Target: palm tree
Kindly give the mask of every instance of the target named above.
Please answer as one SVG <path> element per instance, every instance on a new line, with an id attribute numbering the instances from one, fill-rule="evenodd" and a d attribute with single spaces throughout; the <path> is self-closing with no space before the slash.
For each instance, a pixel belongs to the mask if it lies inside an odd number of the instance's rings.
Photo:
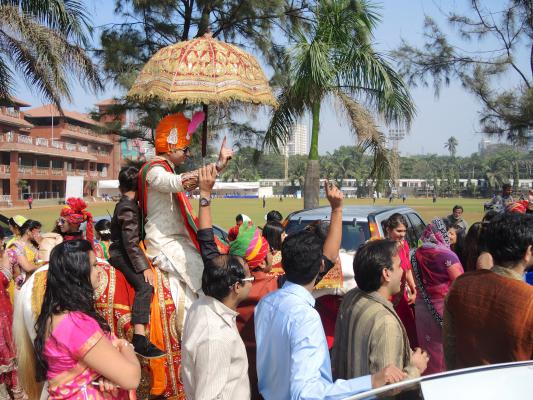
<path id="1" fill-rule="evenodd" d="M 354 134 L 365 149 L 372 149 L 374 156 L 373 175 L 381 177 L 388 167 L 388 154 L 384 144 L 383 136 L 378 130 L 372 116 L 362 104 L 369 106 L 389 123 L 394 122 L 409 125 L 416 111 L 406 85 L 385 59 L 373 50 L 370 43 L 372 31 L 379 19 L 372 5 L 364 0 L 319 0 L 313 10 L 314 16 L 309 34 L 299 31 L 295 33 L 297 41 L 288 54 L 289 71 L 286 83 L 278 97 L 279 106 L 273 113 L 263 146 L 277 149 L 279 143 L 285 143 L 295 122 L 308 110 L 312 117 L 311 145 L 307 165 L 304 190 L 304 207 L 317 207 L 319 198 L 319 164 L 318 143 L 321 105 L 324 100 L 334 100 L 345 115 Z"/>
<path id="2" fill-rule="evenodd" d="M 451 136 L 444 145 L 444 147 L 448 149 L 449 152 L 451 157 L 454 158 L 456 154 L 458 144 L 458 140 L 453 136 Z"/>
<path id="3" fill-rule="evenodd" d="M 88 44 L 91 31 L 87 14 L 81 1 L 77 0 L 0 0 L 0 99 L 9 99 L 13 89 L 13 71 L 19 72 L 28 84 L 36 88 L 46 99 L 51 101 L 60 108 L 62 99 L 72 100 L 69 82 L 70 76 L 75 76 L 85 88 L 99 91 L 103 86 L 97 69 L 84 49 Z"/>
<path id="4" fill-rule="evenodd" d="M 335 174 L 341 188 L 343 185 L 344 179 L 354 177 L 355 166 L 356 164 L 354 158 L 346 156 L 341 159 L 335 164 L 336 168 L 335 170 Z"/>
<path id="5" fill-rule="evenodd" d="M 251 160 L 241 153 L 238 153 L 232 160 L 232 161 L 224 171 L 221 176 L 222 180 L 227 181 L 249 181 L 257 179 L 257 172 Z"/>

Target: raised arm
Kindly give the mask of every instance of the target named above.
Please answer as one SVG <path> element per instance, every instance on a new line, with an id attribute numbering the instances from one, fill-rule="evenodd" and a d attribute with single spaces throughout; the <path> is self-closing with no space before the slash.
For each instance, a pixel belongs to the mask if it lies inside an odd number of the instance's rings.
<path id="1" fill-rule="evenodd" d="M 217 171 L 214 164 L 210 164 L 210 165 L 200 168 L 199 173 L 200 206 L 199 209 L 199 230 L 212 228 L 212 220 L 210 202 L 213 187 L 215 183 L 217 175 Z M 204 199 L 208 200 L 207 205 Z"/>
<path id="2" fill-rule="evenodd" d="M 200 252 L 204 263 L 208 260 L 220 255 L 219 251 L 214 239 L 214 235 L 212 227 L 211 204 L 210 205 L 212 189 L 216 180 L 217 172 L 215 165 L 212 164 L 199 169 L 199 175 L 200 201 L 199 208 L 199 229 L 197 234 L 197 238 L 200 246 Z"/>
<path id="3" fill-rule="evenodd" d="M 326 180 L 325 185 L 325 190 L 328 201 L 331 207 L 330 225 L 323 249 L 323 255 L 334 263 L 337 260 L 341 243 L 342 235 L 342 217 L 343 195 L 341 191 L 333 184 Z"/>

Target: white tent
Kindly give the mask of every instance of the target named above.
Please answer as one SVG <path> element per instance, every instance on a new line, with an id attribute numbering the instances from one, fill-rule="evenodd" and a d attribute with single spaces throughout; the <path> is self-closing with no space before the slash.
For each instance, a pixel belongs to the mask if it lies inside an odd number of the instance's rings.
<path id="1" fill-rule="evenodd" d="M 102 197 L 104 193 L 112 197 L 116 196 L 120 196 L 120 192 L 118 188 L 119 186 L 119 181 L 117 180 L 101 180 L 97 182 L 97 187 L 96 196 L 98 197 Z"/>

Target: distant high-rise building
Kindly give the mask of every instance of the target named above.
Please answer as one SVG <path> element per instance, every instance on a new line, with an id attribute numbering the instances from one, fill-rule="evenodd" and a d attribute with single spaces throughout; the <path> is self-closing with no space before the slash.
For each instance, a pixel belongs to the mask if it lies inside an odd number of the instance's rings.
<path id="1" fill-rule="evenodd" d="M 303 124 L 296 124 L 293 129 L 287 143 L 279 148 L 280 154 L 289 156 L 298 155 L 307 155 L 309 150 L 308 147 L 308 135 L 307 126 Z"/>

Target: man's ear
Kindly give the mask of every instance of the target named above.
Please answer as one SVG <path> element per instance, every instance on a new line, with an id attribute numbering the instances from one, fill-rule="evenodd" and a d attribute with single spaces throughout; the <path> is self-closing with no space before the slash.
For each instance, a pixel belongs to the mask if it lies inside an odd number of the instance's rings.
<path id="1" fill-rule="evenodd" d="M 390 282 L 391 278 L 391 270 L 390 270 L 386 267 L 382 269 L 382 276 L 383 282 Z"/>

